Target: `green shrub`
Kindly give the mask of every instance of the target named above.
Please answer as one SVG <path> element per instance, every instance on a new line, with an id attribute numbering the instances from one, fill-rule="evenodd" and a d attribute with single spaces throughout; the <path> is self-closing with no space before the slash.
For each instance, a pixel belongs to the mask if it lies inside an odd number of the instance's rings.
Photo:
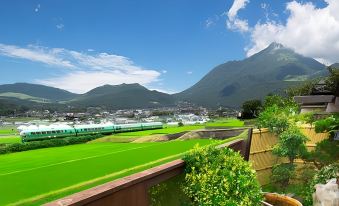
<path id="1" fill-rule="evenodd" d="M 285 163 L 273 166 L 272 171 L 271 179 L 271 183 L 280 190 L 285 191 L 290 182 L 290 180 L 295 174 L 295 165 L 293 164 L 283 164 Z"/>
<path id="2" fill-rule="evenodd" d="M 275 134 L 278 135 L 289 128 L 290 124 L 289 115 L 286 111 L 280 108 L 276 105 L 273 105 L 273 106 L 266 108 L 265 111 L 261 112 L 258 119 L 258 125 L 256 125 L 260 128 L 268 128 L 270 132 Z"/>
<path id="3" fill-rule="evenodd" d="M 316 184 L 324 184 L 329 180 L 333 178 L 339 178 L 339 164 L 337 163 L 324 167 L 316 173 L 312 179 L 306 187 L 306 188 L 303 194 L 302 193 L 303 201 L 303 205 L 308 206 L 312 206 L 313 204 L 313 200 L 312 195 L 315 191 L 315 188 L 314 188 Z"/>
<path id="4" fill-rule="evenodd" d="M 290 164 L 293 164 L 294 160 L 301 157 L 305 156 L 307 153 L 307 149 L 305 144 L 308 139 L 298 128 L 294 127 L 290 127 L 285 131 L 280 134 L 279 137 L 278 143 L 273 147 L 273 154 L 274 154 L 280 157 L 285 157 L 289 158 Z"/>
<path id="5" fill-rule="evenodd" d="M 328 139 L 326 139 L 319 142 L 317 143 L 315 149 L 308 154 L 305 159 L 305 161 L 312 162 L 319 170 L 323 167 L 339 161 L 339 141 L 332 141 Z"/>
<path id="6" fill-rule="evenodd" d="M 187 196 L 191 198 L 193 202 L 199 205 L 208 205 L 247 206 L 259 206 L 262 199 L 261 189 L 256 179 L 255 171 L 253 170 L 248 162 L 244 161 L 240 154 L 228 148 L 222 149 L 217 149 L 211 146 L 209 147 L 200 148 L 196 147 L 188 154 L 184 158 L 186 165 L 185 173 L 186 171 L 184 191 Z"/>
<path id="7" fill-rule="evenodd" d="M 315 131 L 318 133 L 324 132 L 328 132 L 330 135 L 330 139 L 333 139 L 335 134 L 335 131 L 339 130 L 339 115 L 337 114 L 338 115 L 333 115 L 324 119 L 320 120 L 315 122 Z"/>
<path id="8" fill-rule="evenodd" d="M 91 135 L 74 137 L 69 137 L 57 139 L 44 140 L 31 142 L 19 143 L 9 144 L 2 147 L 0 147 L 0 154 L 4 154 L 9 153 L 18 152 L 37 149 L 43 148 L 54 147 L 64 146 L 68 145 L 84 143 L 101 137 L 104 135 L 98 134 L 95 135 Z"/>

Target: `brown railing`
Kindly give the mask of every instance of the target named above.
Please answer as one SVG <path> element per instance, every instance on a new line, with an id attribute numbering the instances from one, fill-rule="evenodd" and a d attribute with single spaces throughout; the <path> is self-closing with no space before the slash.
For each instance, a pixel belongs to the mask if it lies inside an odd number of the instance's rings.
<path id="1" fill-rule="evenodd" d="M 184 172 L 185 162 L 180 159 L 146 170 L 123 178 L 121 178 L 104 184 L 66 197 L 47 204 L 49 206 L 77 206 L 81 205 L 96 206 L 106 206 L 110 205 L 127 206 L 144 206 L 149 205 L 150 201 L 148 190 L 153 186 L 183 173 Z M 247 140 L 239 139 L 217 146 L 220 147 L 228 147 L 240 152 L 247 161 L 250 153 L 250 145 L 252 133 L 252 129 L 249 129 Z"/>

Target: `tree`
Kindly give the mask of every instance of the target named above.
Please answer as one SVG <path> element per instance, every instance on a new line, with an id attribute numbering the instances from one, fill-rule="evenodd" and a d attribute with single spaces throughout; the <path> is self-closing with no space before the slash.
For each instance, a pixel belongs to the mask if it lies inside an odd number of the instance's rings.
<path id="1" fill-rule="evenodd" d="M 274 154 L 280 157 L 287 157 L 289 161 L 288 163 L 284 163 L 276 165 L 272 168 L 272 177 L 271 175 L 272 182 L 283 189 L 286 189 L 290 182 L 290 180 L 295 174 L 295 170 L 296 166 L 294 164 L 295 159 L 303 157 L 307 154 L 307 149 L 305 144 L 308 139 L 298 128 L 292 126 L 287 129 L 280 134 L 279 137 L 278 143 L 274 146 L 273 150 L 273 154 Z"/>
<path id="2" fill-rule="evenodd" d="M 327 88 L 328 89 L 335 94 L 335 96 L 339 97 L 339 68 L 335 68 L 330 66 L 328 68 L 330 75 L 327 77 L 325 81 Z"/>
<path id="3" fill-rule="evenodd" d="M 274 105 L 276 105 L 281 108 L 283 107 L 296 108 L 298 107 L 297 103 L 290 97 L 286 97 L 274 94 L 272 94 L 267 96 L 266 96 L 264 100 L 263 108 L 265 109 Z"/>
<path id="4" fill-rule="evenodd" d="M 329 138 L 317 143 L 315 149 L 309 153 L 305 160 L 311 162 L 319 169 L 323 168 L 323 167 L 333 163 L 334 162 L 338 162 L 339 160 L 339 141 L 335 141 L 334 138 L 335 134 L 339 129 L 339 115 L 333 115 L 331 116 L 326 118 L 315 122 L 315 131 L 318 133 L 328 132 L 329 134 Z"/>
<path id="5" fill-rule="evenodd" d="M 258 116 L 260 111 L 262 107 L 262 104 L 260 100 L 247 100 L 249 101 L 245 101 L 242 106 L 242 118 L 248 119 L 255 118 Z"/>
<path id="6" fill-rule="evenodd" d="M 290 127 L 290 122 L 289 118 L 290 114 L 289 114 L 288 110 L 280 108 L 276 105 L 275 104 L 272 106 L 267 108 L 262 112 L 260 114 L 258 118 L 258 124 L 257 122 L 259 128 L 268 128 L 270 132 L 279 135 Z"/>
<path id="7" fill-rule="evenodd" d="M 297 127 L 290 127 L 285 131 L 280 134 L 279 137 L 278 143 L 274 146 L 273 151 L 274 154 L 281 157 L 287 157 L 289 161 L 289 164 L 293 164 L 295 159 L 303 157 L 307 153 L 307 149 L 305 144 L 308 139 Z"/>
<path id="8" fill-rule="evenodd" d="M 320 78 L 318 78 L 316 79 L 308 80 L 297 86 L 290 87 L 285 90 L 285 94 L 286 93 L 288 97 L 293 98 L 295 96 L 302 96 L 309 95 L 311 94 L 313 89 L 315 86 L 320 80 Z"/>

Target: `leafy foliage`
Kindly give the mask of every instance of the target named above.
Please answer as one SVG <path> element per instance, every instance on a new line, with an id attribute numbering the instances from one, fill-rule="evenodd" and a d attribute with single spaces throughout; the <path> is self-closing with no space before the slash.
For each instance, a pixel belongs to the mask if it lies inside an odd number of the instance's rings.
<path id="1" fill-rule="evenodd" d="M 301 96 L 309 95 L 311 94 L 314 87 L 319 81 L 321 79 L 317 78 L 319 79 L 314 79 L 303 82 L 304 83 L 298 86 L 290 87 L 284 92 L 286 93 L 288 97 Z"/>
<path id="2" fill-rule="evenodd" d="M 339 130 L 339 114 L 336 114 L 324 119 L 320 120 L 315 123 L 315 131 L 318 133 L 325 132 L 329 132 L 331 140 L 333 138 L 335 134 L 334 132 L 338 130 Z"/>
<path id="3" fill-rule="evenodd" d="M 273 153 L 281 157 L 287 157 L 289 160 L 291 165 L 294 161 L 297 158 L 303 157 L 307 152 L 307 149 L 305 144 L 308 139 L 298 128 L 294 127 L 290 127 L 285 131 L 280 134 L 279 137 L 278 143 L 275 145 L 273 149 Z"/>
<path id="4" fill-rule="evenodd" d="M 265 97 L 264 102 L 263 108 L 267 108 L 275 105 L 281 108 L 286 107 L 298 107 L 298 106 L 294 100 L 292 99 L 294 98 L 280 96 L 280 95 L 273 94 Z"/>
<path id="5" fill-rule="evenodd" d="M 291 164 L 281 164 L 273 166 L 272 171 L 271 182 L 280 189 L 285 190 L 289 184 L 290 179 L 295 175 L 295 165 Z"/>
<path id="6" fill-rule="evenodd" d="M 242 106 L 242 117 L 246 119 L 249 119 L 254 118 L 258 116 L 262 106 L 262 104 L 260 100 L 248 100 L 250 101 L 245 101 Z"/>
<path id="7" fill-rule="evenodd" d="M 313 204 L 312 194 L 316 191 L 315 190 L 314 186 L 317 184 L 324 184 L 329 180 L 333 178 L 338 178 L 339 176 L 339 164 L 337 163 L 335 164 L 329 165 L 325 167 L 324 167 L 316 173 L 312 179 L 306 187 L 306 189 L 302 195 L 303 199 L 304 199 L 303 204 L 303 205 L 308 206 L 312 206 Z"/>
<path id="8" fill-rule="evenodd" d="M 320 132 L 327 132 L 330 134 L 330 138 L 322 141 L 316 144 L 316 146 L 315 150 L 310 152 L 305 159 L 306 161 L 313 162 L 315 166 L 319 169 L 323 167 L 332 163 L 337 162 L 339 161 L 339 141 L 335 141 L 333 140 L 335 133 L 335 131 L 339 130 L 339 116 L 337 115 L 333 115 L 331 116 L 326 118 L 315 122 L 315 131 L 319 133 Z"/>
<path id="9" fill-rule="evenodd" d="M 290 125 L 290 122 L 288 112 L 285 110 L 280 109 L 277 105 L 273 105 L 273 106 L 266 108 L 265 111 L 261 112 L 258 119 L 258 127 L 261 128 L 265 127 L 269 129 L 269 131 L 277 135 L 288 129 Z"/>
<path id="10" fill-rule="evenodd" d="M 339 96 L 339 68 L 335 68 L 330 66 L 328 69 L 330 74 L 327 78 L 325 82 L 326 82 L 326 84 L 327 88 L 337 96 Z"/>
<path id="11" fill-rule="evenodd" d="M 246 206 L 250 205 L 255 206 L 259 206 L 262 199 L 261 190 L 255 176 L 255 171 L 253 170 L 248 162 L 244 161 L 240 154 L 228 148 L 224 149 L 217 149 L 213 147 L 197 148 L 197 147 L 184 158 L 186 165 L 186 171 L 184 192 L 198 205 L 213 205 L 242 206 Z"/>
<path id="12" fill-rule="evenodd" d="M 305 160 L 309 162 L 313 162 L 315 166 L 319 169 L 320 169 L 325 166 L 339 161 L 339 141 L 333 141 L 326 139 L 322 141 L 318 143 L 317 142 L 315 149 L 309 153 L 305 159 Z"/>
<path id="13" fill-rule="evenodd" d="M 0 147 L 0 154 L 10 153 L 17 152 L 25 151 L 43 148 L 56 147 L 68 145 L 78 144 L 83 143 L 102 137 L 104 135 L 98 134 L 96 135 L 92 135 L 73 137 L 68 137 L 60 139 L 53 139 L 49 140 L 37 141 L 22 143 L 17 143 L 5 145 L 4 147 Z"/>

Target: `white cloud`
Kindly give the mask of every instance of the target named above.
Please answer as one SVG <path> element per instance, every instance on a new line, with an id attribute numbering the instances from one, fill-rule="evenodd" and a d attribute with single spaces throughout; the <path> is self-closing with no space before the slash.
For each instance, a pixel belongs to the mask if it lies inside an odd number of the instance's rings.
<path id="1" fill-rule="evenodd" d="M 39 12 L 39 11 L 41 7 L 40 3 L 39 5 L 38 3 L 34 10 L 35 12 Z"/>
<path id="2" fill-rule="evenodd" d="M 90 54 L 61 48 L 49 48 L 29 45 L 29 46 L 25 48 L 11 45 L 0 44 L 0 55 L 10 57 L 33 61 L 60 68 L 65 68 L 66 75 L 39 80 L 35 80 L 35 82 L 64 89 L 78 93 L 82 93 L 99 86 L 106 84 L 137 83 L 145 85 L 158 81 L 161 73 L 155 70 L 146 69 L 134 64 L 129 58 L 122 56 L 105 53 Z"/>
<path id="3" fill-rule="evenodd" d="M 246 4 L 249 3 L 249 0 L 234 0 L 233 4 L 229 10 L 227 14 L 228 19 L 226 24 L 229 29 L 238 31 L 242 32 L 246 32 L 250 29 L 249 28 L 247 20 L 243 20 L 238 18 L 238 13 L 241 9 L 245 8 Z"/>
<path id="4" fill-rule="evenodd" d="M 168 73 L 167 72 L 167 70 L 162 70 L 161 72 L 164 74 Z"/>
<path id="5" fill-rule="evenodd" d="M 58 30 L 62 30 L 64 28 L 64 24 L 60 23 L 61 24 L 57 24 L 56 27 Z"/>
<path id="6" fill-rule="evenodd" d="M 159 88 L 150 88 L 150 90 L 155 90 L 159 92 L 170 94 L 174 94 L 179 92 L 180 91 L 172 90 L 165 89 Z"/>
<path id="7" fill-rule="evenodd" d="M 281 43 L 284 45 L 293 49 L 299 53 L 320 60 L 324 63 L 339 62 L 339 1 L 335 0 L 325 0 L 329 4 L 323 8 L 318 8 L 310 2 L 306 3 L 301 3 L 294 1 L 287 3 L 286 10 L 290 13 L 285 24 L 269 20 L 263 23 L 258 22 L 251 31 L 250 35 L 252 43 L 247 50 L 247 55 L 249 56 L 265 48 L 273 41 Z"/>
<path id="8" fill-rule="evenodd" d="M 194 74 L 192 73 L 194 72 L 190 71 L 185 72 L 189 75 Z"/>
<path id="9" fill-rule="evenodd" d="M 132 73 L 128 73 L 112 69 L 114 70 L 98 71 L 78 71 L 72 72 L 64 76 L 42 80 L 36 80 L 37 83 L 59 88 L 60 88 L 77 93 L 84 93 L 96 87 L 101 86 L 105 84 L 109 84 L 113 85 L 125 83 L 139 83 L 144 85 L 153 82 L 158 78 L 159 74 L 158 72 L 150 70 L 144 70 L 136 71 Z"/>
<path id="10" fill-rule="evenodd" d="M 205 23 L 205 28 L 209 28 L 214 25 L 215 25 L 215 22 L 210 18 L 206 20 Z"/>
<path id="11" fill-rule="evenodd" d="M 57 48 L 52 49 L 48 49 L 44 47 L 40 47 L 32 45 L 27 46 L 29 47 L 24 48 L 12 45 L 10 45 L 0 44 L 0 55 L 5 56 L 24 59 L 32 61 L 39 62 L 49 65 L 54 66 L 70 68 L 74 68 L 75 67 L 70 61 L 59 56 L 59 55 L 63 49 Z"/>

